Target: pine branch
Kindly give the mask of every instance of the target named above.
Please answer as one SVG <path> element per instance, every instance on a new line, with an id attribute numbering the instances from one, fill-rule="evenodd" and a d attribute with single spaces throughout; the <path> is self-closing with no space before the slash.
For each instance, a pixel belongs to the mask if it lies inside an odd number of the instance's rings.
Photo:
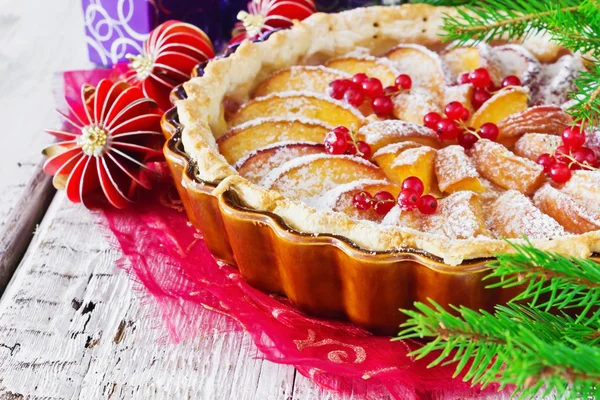
<path id="1" fill-rule="evenodd" d="M 566 111 L 577 121 L 586 121 L 590 124 L 596 126 L 600 124 L 600 63 L 596 62 L 593 68 L 587 71 L 582 72 L 575 81 L 575 86 L 577 87 L 577 91 L 570 94 L 570 96 L 573 100 L 573 104 Z"/>
<path id="2" fill-rule="evenodd" d="M 588 317 L 587 324 L 591 321 L 600 321 L 600 311 L 596 309 L 593 315 L 588 315 L 590 311 L 600 304 L 600 266 L 592 260 L 566 257 L 559 254 L 546 252 L 535 248 L 530 245 L 520 245 L 511 243 L 517 253 L 499 255 L 495 261 L 490 264 L 492 271 L 486 278 L 500 278 L 497 283 L 489 285 L 490 288 L 499 287 L 505 288 L 527 284 L 523 292 L 516 297 L 514 301 L 528 300 L 532 306 L 548 311 L 553 307 L 560 309 L 581 308 L 579 322 L 583 322 Z"/>
<path id="3" fill-rule="evenodd" d="M 456 363 L 456 375 L 466 369 L 463 380 L 486 385 L 492 382 L 498 382 L 503 386 L 515 384 L 521 398 L 529 398 L 539 392 L 543 385 L 547 391 L 556 390 L 560 396 L 568 391 L 585 395 L 600 395 L 600 350 L 597 346 L 598 338 L 598 326 L 586 326 L 579 324 L 571 317 L 565 315 L 561 316 L 515 304 L 504 307 L 498 306 L 495 315 L 482 311 L 476 312 L 464 307 L 453 308 L 458 316 L 452 315 L 433 302 L 432 308 L 420 303 L 415 303 L 418 311 L 402 310 L 411 318 L 401 326 L 405 329 L 399 334 L 399 339 L 432 337 L 433 340 L 411 354 L 419 358 L 435 352 L 440 354 L 429 366 Z"/>

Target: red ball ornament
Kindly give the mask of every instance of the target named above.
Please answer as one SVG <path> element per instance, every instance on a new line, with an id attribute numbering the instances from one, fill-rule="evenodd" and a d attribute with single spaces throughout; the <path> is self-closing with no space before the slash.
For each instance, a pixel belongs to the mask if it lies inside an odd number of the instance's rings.
<path id="1" fill-rule="evenodd" d="M 69 200 L 76 203 L 81 202 L 87 207 L 91 207 L 98 197 L 92 195 L 99 192 L 114 207 L 123 208 L 132 202 L 135 191 L 139 186 L 150 190 L 151 185 L 147 175 L 150 171 L 146 163 L 163 159 L 162 147 L 164 139 L 160 126 L 161 114 L 153 100 L 145 97 L 140 88 L 130 86 L 123 82 L 114 83 L 104 78 L 96 87 L 88 85 L 82 86 L 81 103 L 68 102 L 70 110 L 68 115 L 61 113 L 69 127 L 69 131 L 61 130 L 47 130 L 60 141 L 45 148 L 42 153 L 49 157 L 44 166 L 44 172 L 54 176 L 53 183 L 57 189 L 64 189 Z"/>
<path id="2" fill-rule="evenodd" d="M 195 66 L 215 56 L 210 39 L 202 30 L 190 24 L 172 20 L 160 25 L 153 30 L 144 44 L 144 54 L 136 55 L 127 54 L 130 63 L 122 63 L 115 66 L 118 71 L 126 68 L 123 74 L 123 79 L 133 86 L 137 86 L 142 89 L 144 96 L 154 99 L 164 112 L 172 106 L 169 97 L 172 90 L 178 85 L 188 81 Z"/>
<path id="3" fill-rule="evenodd" d="M 239 43 L 246 39 L 252 40 L 258 37 L 261 33 L 281 28 L 287 28 L 292 26 L 294 20 L 302 20 L 316 12 L 316 7 L 313 0 L 253 0 L 248 3 L 248 11 L 240 11 L 236 17 L 240 22 L 236 23 L 232 32 L 232 38 L 229 44 Z"/>

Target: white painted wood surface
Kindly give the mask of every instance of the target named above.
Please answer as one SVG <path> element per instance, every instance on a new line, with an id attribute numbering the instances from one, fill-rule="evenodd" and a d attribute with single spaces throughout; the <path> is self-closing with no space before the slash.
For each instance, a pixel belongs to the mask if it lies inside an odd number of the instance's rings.
<path id="1" fill-rule="evenodd" d="M 103 237 L 92 216 L 83 207 L 70 204 L 61 192 L 55 197 L 5 293 L 0 300 L 0 399 L 262 399 L 334 398 L 295 372 L 294 368 L 258 359 L 255 348 L 247 334 L 214 332 L 177 344 L 165 339 L 166 333 L 148 305 L 133 288 L 130 278 L 114 265 L 118 255 Z M 0 0 L 0 114 L 3 124 L 0 152 L 0 238 L 6 238 L 8 231 L 24 225 L 8 222 L 31 220 L 37 207 L 31 196 L 24 196 L 29 181 L 40 178 L 34 174 L 41 160 L 40 150 L 50 139 L 42 130 L 60 123 L 53 110 L 52 79 L 54 72 L 89 67 L 84 43 L 80 0 Z M 29 239 L 25 232 L 19 234 L 17 241 Z M 12 251 L 15 240 L 5 245 Z M 8 249 L 0 247 L 0 256 Z"/>

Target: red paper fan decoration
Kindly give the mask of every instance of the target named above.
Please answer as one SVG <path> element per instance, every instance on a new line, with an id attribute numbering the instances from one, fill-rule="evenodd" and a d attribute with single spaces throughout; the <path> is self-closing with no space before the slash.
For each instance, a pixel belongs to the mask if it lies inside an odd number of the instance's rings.
<path id="1" fill-rule="evenodd" d="M 172 20 L 160 25 L 153 30 L 144 44 L 144 53 L 140 55 L 128 55 L 130 62 L 116 65 L 116 69 L 122 69 L 124 64 L 126 69 L 124 79 L 132 85 L 141 87 L 145 96 L 156 100 L 163 112 L 170 108 L 169 94 L 174 87 L 190 79 L 193 68 L 202 62 L 214 57 L 214 51 L 210 39 L 202 30 L 190 24 Z"/>
<path id="2" fill-rule="evenodd" d="M 54 176 L 53 183 L 56 188 L 65 190 L 70 201 L 83 203 L 89 209 L 98 197 L 91 194 L 100 193 L 115 207 L 124 208 L 132 201 L 135 189 L 140 186 L 148 189 L 152 187 L 146 174 L 149 170 L 145 163 L 163 159 L 162 147 L 164 140 L 160 127 L 161 114 L 153 100 L 144 96 L 140 88 L 130 86 L 124 82 L 114 83 L 103 78 L 96 87 L 86 84 L 81 87 L 81 103 L 67 99 L 69 114 L 60 113 L 65 120 L 69 130 L 47 130 L 61 141 L 44 148 L 43 154 L 50 158 L 44 163 L 44 172 Z"/>
<path id="3" fill-rule="evenodd" d="M 294 20 L 302 20 L 313 14 L 316 10 L 315 4 L 313 0 L 254 0 L 248 3 L 248 12 L 244 11 L 240 11 L 236 17 L 241 21 L 236 23 L 232 33 L 233 37 L 229 43 L 232 44 L 240 42 L 246 39 L 252 40 L 258 37 L 261 33 L 279 28 L 286 28 L 292 26 Z"/>

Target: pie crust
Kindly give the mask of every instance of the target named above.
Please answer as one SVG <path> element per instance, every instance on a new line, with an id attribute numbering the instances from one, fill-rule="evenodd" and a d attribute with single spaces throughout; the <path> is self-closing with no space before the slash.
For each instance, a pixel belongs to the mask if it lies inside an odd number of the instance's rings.
<path id="1" fill-rule="evenodd" d="M 356 9 L 336 14 L 315 14 L 290 29 L 277 32 L 264 42 L 243 42 L 233 55 L 209 63 L 202 77 L 193 78 L 183 85 L 187 98 L 175 102 L 180 123 L 183 127 L 181 138 L 185 151 L 196 167 L 196 176 L 199 180 L 218 183 L 213 193 L 216 197 L 231 190 L 251 209 L 274 214 L 283 219 L 288 226 L 299 232 L 311 234 L 330 234 L 343 237 L 366 251 L 400 251 L 410 248 L 422 250 L 440 258 L 448 265 L 457 265 L 466 260 L 492 257 L 496 254 L 511 251 L 511 245 L 502 240 L 484 237 L 451 240 L 445 237 L 400 226 L 390 226 L 354 219 L 340 213 L 322 211 L 252 183 L 240 176 L 218 151 L 216 140 L 227 131 L 223 102 L 245 102 L 256 85 L 273 72 L 294 65 L 319 64 L 326 60 L 349 53 L 359 47 L 368 48 L 373 55 L 381 54 L 400 43 L 414 43 L 434 47 L 441 44 L 438 34 L 444 14 L 455 14 L 455 9 L 418 4 L 412 4 L 394 7 L 373 7 Z M 532 243 L 538 248 L 576 257 L 589 257 L 600 250 L 600 230 L 578 235 L 568 235 L 550 239 L 531 239 Z M 563 49 L 551 44 L 542 36 L 528 38 L 522 45 L 542 61 L 554 59 Z"/>

